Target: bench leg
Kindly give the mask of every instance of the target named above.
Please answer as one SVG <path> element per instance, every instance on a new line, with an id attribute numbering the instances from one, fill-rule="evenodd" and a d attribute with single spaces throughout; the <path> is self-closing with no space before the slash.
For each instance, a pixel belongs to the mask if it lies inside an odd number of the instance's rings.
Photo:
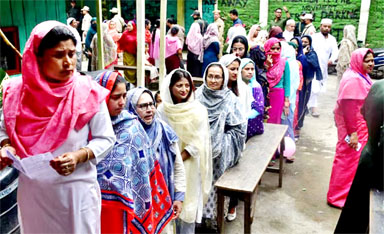
<path id="1" fill-rule="evenodd" d="M 225 198 L 223 193 L 218 189 L 217 192 L 217 221 L 218 229 L 219 233 L 223 234 L 224 232 L 224 202 Z"/>
<path id="2" fill-rule="evenodd" d="M 284 137 L 280 144 L 280 153 L 281 151 L 279 159 L 280 160 L 279 163 L 279 187 L 282 187 L 283 171 L 283 166 L 284 162 L 283 158 L 284 158 L 282 151 L 283 153 L 285 149 L 285 146 Z"/>
<path id="3" fill-rule="evenodd" d="M 251 204 L 252 194 L 245 194 L 244 197 L 244 233 L 251 233 L 251 222 L 252 224 L 251 215 Z"/>

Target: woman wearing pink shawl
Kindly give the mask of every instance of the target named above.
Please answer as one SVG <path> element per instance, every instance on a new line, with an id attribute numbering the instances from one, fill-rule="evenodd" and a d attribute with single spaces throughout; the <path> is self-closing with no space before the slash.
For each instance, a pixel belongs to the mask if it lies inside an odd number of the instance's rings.
<path id="1" fill-rule="evenodd" d="M 187 70 L 192 76 L 193 77 L 200 77 L 202 73 L 202 63 L 201 63 L 203 59 L 203 36 L 202 36 L 200 27 L 199 23 L 196 22 L 191 25 L 188 34 L 186 38 L 186 44 L 188 45 L 187 64 Z"/>
<path id="2" fill-rule="evenodd" d="M 3 165 L 3 160 L 10 152 L 19 156 L 23 164 L 29 162 L 30 166 L 19 174 L 17 197 L 21 229 L 25 233 L 100 233 L 100 214 L 101 206 L 100 191 L 96 178 L 97 174 L 96 165 L 113 146 L 115 139 L 105 99 L 109 92 L 93 81 L 90 77 L 82 76 L 76 72 L 75 38 L 69 29 L 63 24 L 56 21 L 47 21 L 35 26 L 25 46 L 23 58 L 22 78 L 11 79 L 5 84 L 3 89 L 4 105 L 3 117 L 1 121 L 0 134 L 1 149 L 0 158 Z"/>
<path id="3" fill-rule="evenodd" d="M 265 52 L 267 56 L 266 60 L 265 65 L 267 69 L 267 78 L 269 85 L 270 90 L 269 94 L 270 100 L 269 118 L 267 122 L 270 123 L 281 124 L 281 117 L 284 109 L 284 114 L 288 117 L 290 102 L 289 104 L 290 88 L 290 73 L 289 64 L 286 58 L 281 58 L 281 46 L 280 41 L 276 38 L 272 38 L 267 40 L 264 46 Z"/>
<path id="4" fill-rule="evenodd" d="M 155 66 L 158 67 L 159 65 L 159 58 L 160 52 L 159 54 L 160 46 L 160 21 L 161 20 L 157 19 L 155 25 L 154 24 L 155 29 L 152 33 L 152 40 L 150 52 L 150 57 L 154 59 L 155 63 Z"/>
<path id="5" fill-rule="evenodd" d="M 210 25 L 209 23 L 207 30 L 204 35 L 203 40 L 203 47 L 204 51 L 202 69 L 201 77 L 203 77 L 204 72 L 206 68 L 210 63 L 219 61 L 218 60 L 218 56 L 220 51 L 220 44 L 218 36 L 219 34 L 217 24 L 213 23 L 211 23 Z"/>
<path id="6" fill-rule="evenodd" d="M 170 28 L 171 35 L 166 35 L 166 57 L 165 62 L 166 66 L 167 74 L 171 72 L 171 71 L 180 67 L 182 59 L 182 45 L 180 40 L 177 35 L 178 35 L 179 29 L 177 26 L 172 26 L 171 30 Z"/>
<path id="7" fill-rule="evenodd" d="M 334 116 L 338 132 L 338 141 L 336 146 L 336 150 L 327 198 L 328 204 L 341 208 L 343 207 L 353 180 L 359 160 L 361 152 L 367 142 L 368 136 L 368 132 L 366 123 L 360 111 L 371 87 L 372 82 L 368 74 L 372 71 L 374 65 L 373 58 L 373 53 L 372 49 L 362 48 L 354 51 L 351 56 L 350 68 L 344 73 L 340 84 L 336 106 L 334 112 Z"/>

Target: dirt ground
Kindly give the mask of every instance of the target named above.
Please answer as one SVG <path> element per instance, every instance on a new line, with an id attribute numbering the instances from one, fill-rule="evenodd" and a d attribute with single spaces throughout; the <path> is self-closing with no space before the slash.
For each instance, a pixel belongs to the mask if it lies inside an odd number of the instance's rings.
<path id="1" fill-rule="evenodd" d="M 327 92 L 322 94 L 319 99 L 319 109 L 320 117 L 317 119 L 307 114 L 301 133 L 301 137 L 297 144 L 296 155 L 296 159 L 294 163 L 284 165 L 283 187 L 278 189 L 278 174 L 265 173 L 260 186 L 256 203 L 255 217 L 252 226 L 252 233 L 293 233 L 297 234 L 304 233 L 333 233 L 340 214 L 340 210 L 327 205 L 326 198 L 337 139 L 337 131 L 333 119 L 333 111 L 337 95 L 336 90 L 336 76 L 330 75 L 328 79 L 327 88 Z M 241 201 L 237 211 L 237 217 L 235 221 L 231 222 L 225 222 L 225 232 L 230 234 L 243 233 L 243 204 Z"/>

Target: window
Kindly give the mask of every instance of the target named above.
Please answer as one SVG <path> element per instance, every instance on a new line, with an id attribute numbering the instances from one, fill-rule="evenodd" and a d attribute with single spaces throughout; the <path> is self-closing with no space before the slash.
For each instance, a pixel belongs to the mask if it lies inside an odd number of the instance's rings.
<path id="1" fill-rule="evenodd" d="M 19 56 L 17 54 L 10 46 L 6 44 L 2 37 L 0 37 L 0 67 L 8 73 L 8 75 L 12 75 L 21 73 L 21 60 Z M 1 29 L 11 44 L 20 51 L 19 43 L 19 39 L 18 28 L 16 27 L 2 27 Z"/>

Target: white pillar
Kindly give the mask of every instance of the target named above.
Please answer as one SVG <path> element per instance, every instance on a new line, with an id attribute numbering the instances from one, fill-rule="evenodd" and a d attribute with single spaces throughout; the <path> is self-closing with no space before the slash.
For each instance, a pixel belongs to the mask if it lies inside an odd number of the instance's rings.
<path id="1" fill-rule="evenodd" d="M 104 49 L 102 26 L 103 19 L 102 16 L 102 4 L 101 0 L 98 0 L 96 4 L 97 5 L 96 10 L 97 8 L 97 49 L 98 47 L 97 68 L 99 70 L 104 69 L 105 66 L 104 61 Z"/>
<path id="2" fill-rule="evenodd" d="M 202 5 L 202 0 L 198 0 L 198 10 L 200 13 L 201 18 L 203 18 L 203 12 L 202 8 L 203 4 Z"/>
<path id="3" fill-rule="evenodd" d="M 117 3 L 118 14 L 121 18 L 121 1 L 119 0 L 116 1 Z"/>
<path id="4" fill-rule="evenodd" d="M 267 0 L 260 0 L 259 18 L 259 22 L 261 27 L 263 27 L 267 26 L 268 22 L 268 13 L 269 1 Z"/>
<path id="5" fill-rule="evenodd" d="M 160 48 L 159 53 L 160 51 L 159 58 L 159 90 L 161 87 L 162 82 L 165 77 L 166 73 L 165 60 L 165 48 L 166 44 L 165 43 L 166 27 L 167 7 L 167 0 L 161 0 L 160 5 Z"/>
<path id="6" fill-rule="evenodd" d="M 137 86 L 141 86 L 144 87 L 145 85 L 145 0 L 140 0 L 136 1 L 136 12 L 137 34 L 137 57 L 136 55 L 137 63 Z"/>
<path id="7" fill-rule="evenodd" d="M 365 43 L 367 32 L 368 23 L 369 19 L 369 15 L 371 0 L 361 0 L 360 16 L 358 28 L 358 35 L 357 40 L 363 42 L 364 45 Z"/>

